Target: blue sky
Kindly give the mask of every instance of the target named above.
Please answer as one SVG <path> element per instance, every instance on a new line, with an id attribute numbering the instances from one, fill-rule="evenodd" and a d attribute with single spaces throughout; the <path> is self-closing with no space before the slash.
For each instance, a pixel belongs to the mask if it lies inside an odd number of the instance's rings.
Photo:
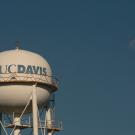
<path id="1" fill-rule="evenodd" d="M 63 135 L 81 135 L 85 134 L 90 135 L 121 135 L 131 135 L 135 134 L 135 82 L 135 43 L 133 42 L 135 39 L 135 18 L 134 16 L 135 10 L 134 6 L 135 2 L 131 0 L 101 0 L 70 0 L 66 1 L 58 0 L 53 1 L 39 0 L 40 1 L 32 0 L 24 0 L 22 1 L 9 0 L 5 1 L 0 1 L 0 51 L 15 48 L 15 40 L 21 40 L 21 48 L 39 53 L 46 58 L 51 65 L 55 75 L 60 79 L 60 89 L 56 95 L 56 112 L 59 119 L 63 120 L 64 126 L 64 131 L 58 134 Z"/>

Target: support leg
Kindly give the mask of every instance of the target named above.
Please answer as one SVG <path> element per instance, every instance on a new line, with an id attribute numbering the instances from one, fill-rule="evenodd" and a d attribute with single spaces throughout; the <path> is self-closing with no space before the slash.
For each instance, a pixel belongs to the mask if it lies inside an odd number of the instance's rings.
<path id="1" fill-rule="evenodd" d="M 13 125 L 20 125 L 21 123 L 20 124 L 20 119 L 19 115 L 15 114 L 13 123 L 15 124 Z M 19 127 L 16 127 L 14 131 L 14 135 L 21 135 L 20 131 L 21 131 Z"/>
<path id="2" fill-rule="evenodd" d="M 32 135 L 38 135 L 38 116 L 37 113 L 38 115 L 37 111 L 38 113 L 37 105 L 37 98 L 36 89 L 36 85 L 33 85 L 32 99 L 32 103 L 33 117 L 33 132 L 34 134 Z"/>
<path id="3" fill-rule="evenodd" d="M 53 135 L 53 131 L 51 130 L 53 126 L 52 112 L 51 107 L 49 105 L 46 112 L 46 125 L 48 129 L 47 130 L 47 135 Z"/>
<path id="4" fill-rule="evenodd" d="M 0 125 L 0 135 L 4 134 L 2 132 L 2 125 Z M 2 112 L 0 112 L 0 120 L 2 123 Z"/>

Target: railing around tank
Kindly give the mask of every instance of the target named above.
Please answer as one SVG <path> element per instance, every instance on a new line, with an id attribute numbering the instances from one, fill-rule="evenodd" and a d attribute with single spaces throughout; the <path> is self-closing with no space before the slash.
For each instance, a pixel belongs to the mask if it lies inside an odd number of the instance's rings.
<path id="1" fill-rule="evenodd" d="M 44 83 L 46 84 L 56 86 L 54 87 L 58 88 L 59 81 L 58 80 L 55 76 L 42 75 L 36 74 L 26 74 L 12 73 L 6 73 L 4 74 L 0 74 L 0 83 L 3 82 L 31 82 Z"/>

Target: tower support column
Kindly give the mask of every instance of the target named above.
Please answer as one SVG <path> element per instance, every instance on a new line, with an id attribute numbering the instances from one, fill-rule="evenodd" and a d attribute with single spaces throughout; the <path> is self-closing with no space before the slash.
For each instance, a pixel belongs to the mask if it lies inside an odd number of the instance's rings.
<path id="1" fill-rule="evenodd" d="M 38 115 L 37 101 L 37 96 L 36 85 L 33 85 L 32 98 L 32 104 L 33 118 L 33 135 L 38 135 L 38 116 L 37 113 Z"/>
<path id="2" fill-rule="evenodd" d="M 21 131 L 19 127 L 19 126 L 21 123 L 20 122 L 20 118 L 19 114 L 15 114 L 13 122 L 16 127 L 14 131 L 14 135 L 21 135 Z"/>
<path id="3" fill-rule="evenodd" d="M 53 127 L 52 121 L 53 121 L 52 117 L 52 113 L 50 105 L 49 105 L 46 112 L 46 124 L 48 129 L 47 130 L 47 135 L 53 135 L 53 130 L 51 130 Z"/>
<path id="4" fill-rule="evenodd" d="M 0 127 L 0 134 L 3 135 L 2 126 L 1 124 Z M 0 121 L 3 122 L 2 116 L 2 112 L 0 112 Z"/>

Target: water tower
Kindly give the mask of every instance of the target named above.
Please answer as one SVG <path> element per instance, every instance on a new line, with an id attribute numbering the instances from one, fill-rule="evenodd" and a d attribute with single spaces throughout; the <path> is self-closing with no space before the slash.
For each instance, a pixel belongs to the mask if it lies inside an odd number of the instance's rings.
<path id="1" fill-rule="evenodd" d="M 47 134 L 51 135 L 55 132 L 61 130 L 61 123 L 57 126 L 53 117 L 53 110 L 54 104 L 51 103 L 54 102 L 54 98 L 51 98 L 54 92 L 56 92 L 58 88 L 58 86 L 56 82 L 53 77 L 52 73 L 51 68 L 48 63 L 44 58 L 37 54 L 29 51 L 23 50 L 22 50 L 17 47 L 15 50 L 10 50 L 2 52 L 0 52 L 0 112 L 7 114 L 12 115 L 12 119 L 11 123 L 7 124 L 6 124 L 2 121 L 0 121 L 4 134 L 9 135 L 21 135 L 21 130 L 27 128 L 32 128 L 33 130 L 33 135 L 38 135 L 39 133 L 39 129 L 43 129 L 43 135 Z M 45 107 L 45 114 L 44 123 L 42 119 L 42 123 L 39 115 L 39 111 L 38 110 L 44 105 Z M 25 114 L 31 114 L 32 116 L 32 120 L 27 123 L 28 124 L 22 122 L 22 119 Z M 7 127 L 8 128 L 12 129 L 10 133 L 8 132 L 7 131 Z"/>

